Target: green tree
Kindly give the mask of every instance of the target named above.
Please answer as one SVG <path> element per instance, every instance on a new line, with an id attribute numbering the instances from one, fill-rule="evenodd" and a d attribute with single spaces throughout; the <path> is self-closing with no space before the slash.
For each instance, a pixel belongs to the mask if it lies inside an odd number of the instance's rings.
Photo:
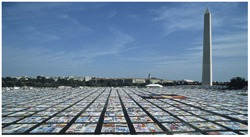
<path id="1" fill-rule="evenodd" d="M 122 83 L 118 83 L 118 84 L 119 87 L 123 87 L 125 85 Z"/>
<path id="2" fill-rule="evenodd" d="M 65 85 L 66 82 L 65 81 L 67 80 L 63 79 L 58 79 L 59 84 L 61 85 Z"/>
<path id="3" fill-rule="evenodd" d="M 140 87 L 146 87 L 147 83 L 141 83 L 137 86 Z"/>
<path id="4" fill-rule="evenodd" d="M 51 85 L 53 87 L 58 87 L 59 86 L 59 82 L 55 81 L 57 82 L 52 82 Z"/>
<path id="5" fill-rule="evenodd" d="M 118 84 L 115 82 L 113 82 L 112 85 L 114 87 L 118 87 Z"/>
<path id="6" fill-rule="evenodd" d="M 113 83 L 110 79 L 107 83 L 108 88 L 109 87 L 112 87 L 113 85 Z"/>
<path id="7" fill-rule="evenodd" d="M 16 84 L 12 81 L 7 81 L 6 83 L 6 87 L 14 87 L 14 84 Z"/>
<path id="8" fill-rule="evenodd" d="M 51 85 L 47 82 L 43 84 L 43 87 L 51 87 Z"/>
<path id="9" fill-rule="evenodd" d="M 175 83 L 170 83 L 166 82 L 164 83 L 158 83 L 156 84 L 160 84 L 164 86 L 173 86 L 174 84 Z"/>
<path id="10" fill-rule="evenodd" d="M 5 81 L 15 81 L 17 79 L 9 77 L 8 77 L 4 78 L 7 80 Z"/>
<path id="11" fill-rule="evenodd" d="M 42 87 L 42 83 L 40 82 L 38 82 L 34 85 L 37 87 Z"/>
<path id="12" fill-rule="evenodd" d="M 87 81 L 86 84 L 86 86 L 90 86 L 89 87 L 93 86 L 93 82 L 91 81 Z"/>
<path id="13" fill-rule="evenodd" d="M 20 81 L 16 81 L 18 82 L 15 82 L 15 86 L 20 87 L 24 86 L 24 83 Z"/>
<path id="14" fill-rule="evenodd" d="M 35 86 L 35 83 L 31 81 L 27 81 L 29 82 L 25 82 L 26 87 L 27 86 L 31 86 L 31 87 Z"/>
<path id="15" fill-rule="evenodd" d="M 78 86 L 85 86 L 86 85 L 85 82 L 81 81 L 78 81 Z"/>
<path id="16" fill-rule="evenodd" d="M 100 83 L 101 87 L 106 87 L 108 85 L 105 83 Z"/>
<path id="17" fill-rule="evenodd" d="M 6 85 L 4 81 L 2 81 L 2 87 L 6 87 Z"/>
<path id="18" fill-rule="evenodd" d="M 131 83 L 124 83 L 124 86 L 133 86 L 133 84 Z"/>
<path id="19" fill-rule="evenodd" d="M 101 84 L 97 84 L 94 86 L 101 87 Z"/>
<path id="20" fill-rule="evenodd" d="M 93 83 L 89 86 L 94 87 L 100 86 L 102 85 L 95 83 Z"/>
<path id="21" fill-rule="evenodd" d="M 73 86 L 73 80 L 65 80 L 65 86 Z"/>
<path id="22" fill-rule="evenodd" d="M 239 77 L 235 77 L 231 79 L 230 78 L 229 88 L 232 89 L 232 88 L 235 89 L 242 89 L 246 86 L 246 82 L 244 78 Z"/>
<path id="23" fill-rule="evenodd" d="M 102 79 L 101 78 L 100 83 L 104 83 L 104 80 Z"/>

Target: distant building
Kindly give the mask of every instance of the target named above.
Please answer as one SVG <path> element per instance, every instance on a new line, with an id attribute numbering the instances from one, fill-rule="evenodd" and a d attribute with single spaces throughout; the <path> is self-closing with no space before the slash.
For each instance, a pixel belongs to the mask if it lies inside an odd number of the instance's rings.
<path id="1" fill-rule="evenodd" d="M 134 79 L 133 78 L 133 83 L 145 83 L 145 79 L 141 79 L 138 78 Z"/>
<path id="2" fill-rule="evenodd" d="M 153 79 L 149 78 L 151 79 L 146 79 L 146 83 L 151 83 L 152 84 L 157 83 L 161 81 L 160 79 Z"/>
<path id="3" fill-rule="evenodd" d="M 173 83 L 173 81 L 172 80 L 158 79 L 154 78 L 153 80 L 152 78 L 150 79 L 134 78 L 92 78 L 90 81 L 97 83 L 107 83 L 109 81 L 113 81 L 119 83 L 132 83 L 130 84 L 138 83 L 136 84 L 144 83 L 148 83 L 152 84 L 159 83 Z"/>
<path id="4" fill-rule="evenodd" d="M 83 80 L 87 81 L 91 80 L 91 77 L 87 76 L 83 78 L 85 79 Z"/>
<path id="5" fill-rule="evenodd" d="M 172 80 L 160 79 L 160 83 L 174 83 L 174 81 Z"/>
<path id="6" fill-rule="evenodd" d="M 183 80 L 177 81 L 176 80 L 177 84 L 184 85 L 182 84 L 189 85 L 198 85 L 201 83 L 198 81 L 196 81 L 184 79 Z"/>
<path id="7" fill-rule="evenodd" d="M 137 78 L 92 78 L 90 81 L 97 83 L 107 83 L 109 81 L 114 81 L 118 83 L 133 83 L 131 84 L 136 83 L 145 83 L 145 79 Z"/>
<path id="8" fill-rule="evenodd" d="M 173 80 L 159 79 L 153 78 L 155 79 L 152 78 L 150 79 L 145 79 L 146 83 L 154 84 L 157 83 L 173 83 L 174 81 Z"/>
<path id="9" fill-rule="evenodd" d="M 27 76 L 22 77 L 25 79 L 23 80 L 28 80 L 30 78 Z"/>
<path id="10" fill-rule="evenodd" d="M 66 77 L 65 76 L 61 76 L 58 78 L 62 79 L 66 79 Z"/>
<path id="11" fill-rule="evenodd" d="M 14 77 L 18 80 L 22 78 L 22 77 L 23 76 L 21 76 Z"/>
<path id="12" fill-rule="evenodd" d="M 54 80 L 57 81 L 58 79 L 58 77 L 50 77 Z"/>
<path id="13" fill-rule="evenodd" d="M 151 74 L 149 74 L 148 77 L 148 79 L 151 79 Z"/>
<path id="14" fill-rule="evenodd" d="M 37 76 L 36 79 L 40 79 L 44 77 L 43 75 L 39 75 L 41 76 Z"/>

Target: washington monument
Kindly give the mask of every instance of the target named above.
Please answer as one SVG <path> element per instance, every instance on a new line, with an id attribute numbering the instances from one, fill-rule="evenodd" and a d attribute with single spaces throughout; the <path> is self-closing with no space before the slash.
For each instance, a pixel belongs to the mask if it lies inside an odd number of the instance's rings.
<path id="1" fill-rule="evenodd" d="M 212 42 L 211 25 L 211 15 L 209 9 L 207 8 L 204 15 L 204 26 L 203 43 L 203 58 L 202 75 L 202 85 L 208 85 L 212 86 Z"/>

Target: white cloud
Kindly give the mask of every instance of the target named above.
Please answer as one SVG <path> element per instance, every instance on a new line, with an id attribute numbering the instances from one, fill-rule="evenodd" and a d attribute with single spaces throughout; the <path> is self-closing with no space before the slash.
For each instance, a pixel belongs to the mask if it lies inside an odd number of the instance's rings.
<path id="1" fill-rule="evenodd" d="M 228 33 L 224 35 L 220 35 L 214 38 L 212 47 L 213 51 L 213 64 L 214 80 L 221 81 L 226 81 L 233 77 L 237 75 L 242 76 L 246 75 L 247 61 L 246 62 L 247 54 L 247 32 L 235 32 L 233 33 Z M 203 49 L 203 44 L 197 41 L 198 46 L 191 47 L 184 50 L 185 52 L 175 56 L 171 56 L 156 54 L 158 53 L 152 54 L 146 54 L 142 56 L 137 56 L 128 58 L 124 58 L 124 59 L 137 62 L 141 64 L 149 64 L 151 72 L 159 73 L 160 71 L 164 75 L 169 78 L 178 79 L 178 77 L 183 79 L 182 75 L 185 75 L 187 79 L 201 80 L 202 59 Z M 231 64 L 234 67 L 230 67 Z M 227 69 L 224 72 L 223 69 Z"/>
<path id="2" fill-rule="evenodd" d="M 247 50 L 248 46 L 247 39 L 247 32 L 243 32 L 239 31 L 240 32 L 235 32 L 223 35 L 219 35 L 219 36 L 214 38 L 212 42 L 213 44 L 213 56 L 228 57 L 238 57 L 247 56 Z"/>
<path id="3" fill-rule="evenodd" d="M 12 34 L 12 37 L 16 39 L 20 39 L 21 36 L 22 38 L 22 39 L 18 41 L 20 43 L 25 42 L 34 43 L 35 41 L 36 45 L 37 45 L 41 43 L 48 42 L 61 40 L 61 37 L 58 35 L 54 34 L 49 31 L 46 31 L 47 27 L 45 30 L 44 28 L 40 26 L 42 28 L 30 26 L 26 26 L 28 27 L 20 28 L 21 29 L 16 31 L 18 32 L 19 31 L 26 32 L 22 34 L 24 35 L 19 36 L 21 35 L 16 34 Z"/>
<path id="4" fill-rule="evenodd" d="M 14 48 L 10 46 L 7 46 L 3 47 L 3 53 L 2 64 L 3 74 L 11 76 L 16 74 L 17 75 L 23 75 L 27 74 L 32 75 L 40 75 L 42 74 L 54 76 L 52 75 L 69 75 L 69 71 L 73 71 L 72 72 L 81 70 L 82 71 L 89 68 L 88 63 L 90 62 L 86 58 L 82 58 L 82 54 L 79 52 L 75 52 L 75 53 L 63 51 L 61 50 L 53 51 L 50 49 L 43 47 L 38 47 L 38 46 L 25 49 L 20 47 L 16 47 Z"/>
<path id="5" fill-rule="evenodd" d="M 195 47 L 188 48 L 185 50 L 192 50 L 190 51 L 199 50 L 203 50 L 203 46 L 199 46 Z M 199 44 L 202 45 L 202 44 L 203 43 Z"/>
<path id="6" fill-rule="evenodd" d="M 232 14 L 235 12 L 233 12 L 237 7 L 237 3 L 213 3 L 215 2 L 207 3 L 195 3 L 189 2 L 191 3 L 182 3 L 176 4 L 179 6 L 171 6 L 171 5 L 160 7 L 162 8 L 151 10 L 151 13 L 156 16 L 152 18 L 153 21 L 160 24 L 162 29 L 164 30 L 164 34 L 163 35 L 165 36 L 177 31 L 189 30 L 191 31 L 198 30 L 202 30 L 203 28 L 203 18 L 206 8 L 209 7 L 211 13 L 212 19 L 212 27 L 215 28 L 222 27 L 226 24 L 224 23 L 229 23 L 229 18 L 230 20 L 230 24 L 237 25 L 241 25 L 239 24 L 244 23 L 243 27 L 247 27 L 244 24 L 246 24 L 246 20 L 245 16 L 240 16 L 237 14 Z"/>
<path id="7" fill-rule="evenodd" d="M 40 40 L 44 42 L 49 41 L 53 41 L 62 39 L 59 37 L 60 36 L 45 33 L 37 31 L 28 35 L 31 35 L 27 38 L 30 40 Z"/>
<path id="8" fill-rule="evenodd" d="M 79 24 L 79 20 L 78 22 L 77 20 L 70 17 L 70 16 L 66 14 L 62 14 L 58 16 L 59 19 L 63 19 L 68 21 L 73 24 L 70 25 L 75 26 L 77 27 L 75 28 L 77 28 L 83 31 L 83 32 L 90 31 L 91 31 L 91 29 L 80 23 Z"/>
<path id="9" fill-rule="evenodd" d="M 139 16 L 135 14 L 131 14 L 127 16 L 129 17 L 127 18 L 136 19 L 139 17 Z"/>
<path id="10" fill-rule="evenodd" d="M 245 48 L 245 44 L 240 44 L 234 43 L 232 44 L 217 44 L 216 47 L 218 48 L 213 49 L 213 56 L 220 57 L 234 57 L 247 56 L 247 45 Z"/>
<path id="11" fill-rule="evenodd" d="M 246 39 L 238 37 L 240 39 L 235 38 L 235 37 L 230 39 L 230 37 L 226 36 L 225 37 L 221 37 L 221 39 L 216 40 L 213 42 L 212 43 L 212 53 L 213 57 L 241 57 L 246 56 L 248 55 L 247 48 L 247 44 Z M 198 46 L 185 49 L 192 54 L 189 55 L 197 55 L 197 57 L 201 55 L 202 55 L 203 49 L 203 45 L 200 46 Z M 225 40 L 229 39 L 228 40 L 228 41 Z"/>
<path id="12" fill-rule="evenodd" d="M 132 47 L 132 48 L 126 44 L 131 43 L 135 41 L 135 39 L 131 36 L 127 34 L 126 34 L 119 30 L 114 28 L 110 28 L 110 32 L 113 34 L 110 37 L 105 40 L 101 41 L 98 42 L 101 43 L 101 44 L 89 46 L 90 47 L 81 51 L 84 56 L 85 57 L 91 60 L 96 57 L 107 55 L 118 55 L 123 52 L 130 50 L 132 50 L 137 47 Z"/>
<path id="13" fill-rule="evenodd" d="M 99 3 L 94 3 L 94 6 L 93 7 L 97 9 L 105 7 L 110 5 L 110 3 L 104 2 L 97 2 Z"/>
<path id="14" fill-rule="evenodd" d="M 73 69 L 76 69 L 82 66 L 82 67 L 86 68 L 88 65 L 96 60 L 96 58 L 109 55 L 118 55 L 123 52 L 134 49 L 134 47 L 125 46 L 134 41 L 134 38 L 131 36 L 122 32 L 122 31 L 112 28 L 111 31 L 113 35 L 106 41 L 102 41 L 105 43 L 99 42 L 103 45 L 92 45 L 87 48 L 85 47 L 81 49 L 80 47 L 78 51 L 65 51 L 62 49 L 55 50 L 51 50 L 50 47 L 46 47 L 38 46 L 24 48 L 20 47 L 15 47 L 5 45 L 3 48 L 3 68 L 5 74 L 9 72 L 4 68 L 19 68 L 25 65 L 26 63 L 26 67 L 29 68 L 50 67 L 53 69 L 59 69 L 63 67 L 76 67 Z"/>
<path id="15" fill-rule="evenodd" d="M 63 19 L 69 19 L 69 16 L 66 14 L 62 14 L 58 16 L 58 18 Z"/>
<path id="16" fill-rule="evenodd" d="M 164 36 L 165 36 L 175 31 L 186 29 L 190 29 L 190 28 L 194 29 L 198 29 L 202 28 L 202 26 L 203 18 L 202 20 L 203 14 L 202 14 L 199 16 L 200 7 L 196 8 L 193 8 L 196 6 L 190 5 L 184 5 L 176 7 L 166 6 L 161 7 L 163 8 L 157 9 L 151 11 L 156 14 L 156 18 L 155 16 L 152 20 L 158 22 L 160 22 L 165 32 Z"/>
<path id="17" fill-rule="evenodd" d="M 52 13 L 49 11 L 52 9 L 58 8 L 62 8 L 66 9 L 67 6 L 70 6 L 70 3 L 56 2 L 40 2 L 42 3 L 34 2 L 24 2 L 14 3 L 10 6 L 4 6 L 9 4 L 9 2 L 4 2 L 2 12 L 3 10 L 3 20 L 10 20 L 29 19 L 33 19 L 38 17 L 51 16 Z"/>
<path id="18" fill-rule="evenodd" d="M 110 12 L 108 16 L 108 19 L 110 19 L 114 17 L 117 13 L 115 10 L 111 12 Z"/>

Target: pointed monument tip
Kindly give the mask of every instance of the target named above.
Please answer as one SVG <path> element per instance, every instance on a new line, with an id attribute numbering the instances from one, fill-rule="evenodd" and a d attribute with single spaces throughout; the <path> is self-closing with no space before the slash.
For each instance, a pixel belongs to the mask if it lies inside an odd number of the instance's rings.
<path id="1" fill-rule="evenodd" d="M 205 14 L 206 14 L 210 13 L 209 8 L 208 10 L 208 6 L 205 12 Z"/>

